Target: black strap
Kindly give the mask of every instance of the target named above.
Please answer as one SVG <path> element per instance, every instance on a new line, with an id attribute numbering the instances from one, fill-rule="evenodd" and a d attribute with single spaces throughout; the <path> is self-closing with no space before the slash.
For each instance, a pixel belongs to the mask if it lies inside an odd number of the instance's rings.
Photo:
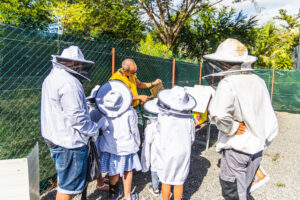
<path id="1" fill-rule="evenodd" d="M 109 184 L 109 196 L 112 197 L 116 197 L 118 195 L 119 191 L 119 189 L 118 184 L 112 185 L 113 184 Z"/>
<path id="2" fill-rule="evenodd" d="M 45 138 L 44 139 L 44 140 L 46 144 L 49 148 L 56 148 L 61 147 L 55 144 L 49 140 Z"/>

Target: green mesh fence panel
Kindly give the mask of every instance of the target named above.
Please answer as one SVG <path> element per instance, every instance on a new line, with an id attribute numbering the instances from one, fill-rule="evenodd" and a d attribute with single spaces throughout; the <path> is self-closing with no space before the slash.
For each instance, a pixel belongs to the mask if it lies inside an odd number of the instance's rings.
<path id="1" fill-rule="evenodd" d="M 144 55 L 135 51 L 137 45 L 126 41 L 120 40 L 104 35 L 100 35 L 96 37 L 90 38 L 80 32 L 74 32 L 68 35 L 62 35 L 52 34 L 46 31 L 37 31 L 25 26 L 21 25 L 17 27 L 11 25 L 0 23 L 0 159 L 20 158 L 28 155 L 36 142 L 40 142 L 40 189 L 42 193 L 54 187 L 55 187 L 56 172 L 47 147 L 41 137 L 40 130 L 40 108 L 41 86 L 44 79 L 51 69 L 51 55 L 60 54 L 63 49 L 71 45 L 76 45 L 80 47 L 86 59 L 94 61 L 95 65 L 90 82 L 84 82 L 84 88 L 87 96 L 95 85 L 99 85 L 108 80 L 111 75 L 112 63 L 112 48 L 115 47 L 115 71 L 121 67 L 122 61 L 126 58 L 131 58 L 135 60 L 138 66 L 137 76 L 141 81 L 150 82 L 158 78 L 162 80 L 165 88 L 171 88 L 172 84 L 172 60 Z M 276 70 L 275 75 L 273 102 L 275 110 L 300 113 L 300 71 L 282 71 Z M 181 62 L 176 62 L 175 66 L 175 84 L 182 86 L 192 86 L 199 83 L 200 63 L 196 64 Z M 264 79 L 270 92 L 272 77 L 272 70 L 255 70 L 255 73 Z M 210 77 L 202 80 L 202 85 L 211 85 L 216 87 L 221 78 L 219 77 Z M 216 72 L 208 63 L 203 62 L 202 75 L 203 76 Z M 149 94 L 149 90 L 139 90 L 139 94 Z"/>
<path id="2" fill-rule="evenodd" d="M 277 111 L 282 111 L 294 113 L 300 113 L 300 71 L 298 70 L 289 71 L 287 70 L 275 70 L 273 92 L 273 101 L 272 99 L 274 109 Z M 265 81 L 270 93 L 271 93 L 272 81 L 272 70 L 255 70 L 254 74 L 255 73 L 265 80 Z"/>

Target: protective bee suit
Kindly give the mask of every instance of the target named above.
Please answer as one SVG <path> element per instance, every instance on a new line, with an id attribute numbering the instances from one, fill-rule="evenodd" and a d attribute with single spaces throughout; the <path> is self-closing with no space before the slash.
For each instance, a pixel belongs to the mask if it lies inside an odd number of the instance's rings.
<path id="1" fill-rule="evenodd" d="M 256 75 L 251 73 L 251 64 L 256 61 L 256 57 L 248 55 L 247 48 L 237 40 L 233 39 L 226 39 L 218 48 L 216 53 L 204 56 L 209 62 L 213 62 L 218 66 L 226 70 L 211 76 L 224 76 L 218 86 L 215 94 L 209 106 L 209 110 L 211 122 L 217 125 L 219 132 L 216 151 L 221 153 L 221 171 L 219 175 L 222 188 L 222 194 L 225 200 L 231 200 L 235 199 L 246 200 L 256 171 L 259 166 L 265 146 L 270 144 L 276 136 L 278 132 L 278 122 L 271 104 L 268 90 L 263 80 Z M 236 134 L 242 122 L 246 128 L 242 134 Z"/>
<path id="2" fill-rule="evenodd" d="M 192 96 L 188 95 L 183 87 L 176 86 L 171 89 L 162 90 L 158 95 L 158 100 L 157 105 L 161 112 L 158 115 L 157 122 L 158 138 L 157 169 L 159 179 L 163 184 L 174 185 L 183 185 L 189 173 L 190 163 L 191 147 L 195 137 L 195 128 L 192 114 L 191 113 L 192 109 L 196 106 L 196 101 Z"/>
<path id="3" fill-rule="evenodd" d="M 129 155 L 138 152 L 140 143 L 140 138 L 139 131 L 137 125 L 137 116 L 136 112 L 130 105 L 132 101 L 132 94 L 127 86 L 122 82 L 118 80 L 112 80 L 107 82 L 101 86 L 97 93 L 96 100 L 96 104 L 102 114 L 108 119 L 109 125 L 103 132 L 103 136 L 101 136 L 100 142 L 100 146 L 101 152 L 107 152 L 111 154 L 120 155 Z"/>
<path id="4" fill-rule="evenodd" d="M 97 93 L 100 87 L 100 85 L 96 85 L 92 90 L 90 96 L 86 97 L 88 106 L 89 112 L 90 117 L 93 122 L 97 122 L 104 116 L 99 110 L 97 107 L 95 98 L 96 98 Z M 93 140 L 96 146 L 97 152 L 99 157 L 101 153 L 100 148 L 100 143 L 102 132 L 99 131 L 99 134 L 95 134 L 93 137 Z"/>
<path id="5" fill-rule="evenodd" d="M 76 76 L 79 76 L 88 80 L 89 78 L 65 66 L 57 61 L 62 58 L 72 61 L 81 62 L 92 64 L 93 62 L 84 60 L 83 56 L 79 48 L 74 46 L 72 46 L 64 50 L 61 56 L 53 56 L 52 62 L 53 66 L 51 71 L 44 81 L 42 87 L 41 112 L 41 134 L 47 141 L 55 145 L 71 149 L 74 148 L 80 147 L 87 144 L 89 137 L 97 133 L 99 129 L 103 126 L 103 119 L 97 123 L 91 121 L 86 100 L 84 91 L 81 83 Z M 83 64 L 83 68 L 87 64 Z M 92 66 L 88 66 L 89 70 Z"/>
<path id="6" fill-rule="evenodd" d="M 157 170 L 160 181 L 165 184 L 174 185 L 183 185 L 185 181 L 188 176 L 190 167 L 190 163 L 191 147 L 194 141 L 195 135 L 195 128 L 193 118 L 192 116 L 186 116 L 178 115 L 167 113 L 160 113 L 158 116 L 158 121 L 157 128 L 159 131 L 159 139 L 158 143 L 159 149 Z"/>
<path id="7" fill-rule="evenodd" d="M 158 143 L 159 133 L 157 129 L 157 121 L 158 109 L 153 113 L 150 112 L 146 109 L 153 109 L 153 105 L 150 104 L 157 104 L 157 97 L 156 99 L 148 101 L 144 104 L 144 108 L 145 112 L 148 112 L 149 114 L 144 115 L 147 120 L 147 124 L 144 133 L 145 137 L 144 144 L 142 150 L 141 156 L 142 172 L 147 172 L 151 166 L 151 172 L 157 172 L 157 158 L 159 147 L 158 148 Z"/>
<path id="8" fill-rule="evenodd" d="M 83 54 L 77 46 L 71 46 L 68 48 L 64 49 L 61 55 L 53 55 L 52 62 L 53 66 L 51 71 L 43 81 L 41 99 L 41 134 L 49 148 L 51 157 L 55 164 L 57 175 L 57 179 L 59 180 L 57 192 L 57 200 L 63 193 L 68 199 L 72 195 L 81 193 L 85 187 L 87 168 L 88 154 L 87 143 L 90 137 L 98 133 L 98 129 L 108 126 L 106 119 L 102 118 L 97 122 L 93 122 L 90 117 L 83 87 L 80 81 L 84 79 L 88 80 L 88 75 L 94 63 L 90 61 L 85 60 Z"/>

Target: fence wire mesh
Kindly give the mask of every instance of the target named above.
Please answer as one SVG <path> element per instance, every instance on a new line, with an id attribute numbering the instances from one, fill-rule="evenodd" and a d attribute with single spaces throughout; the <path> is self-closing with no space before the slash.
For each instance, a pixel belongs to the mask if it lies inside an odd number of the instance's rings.
<path id="1" fill-rule="evenodd" d="M 87 96 L 91 89 L 96 85 L 100 85 L 109 79 L 112 69 L 112 48 L 115 47 L 115 71 L 121 66 L 121 62 L 126 58 L 131 58 L 135 60 L 138 66 L 137 77 L 144 82 L 149 82 L 159 78 L 163 81 L 165 88 L 170 88 L 172 85 L 172 60 L 165 59 L 144 55 L 135 51 L 136 45 L 131 43 L 113 38 L 106 35 L 100 35 L 96 37 L 88 37 L 81 33 L 75 33 L 62 35 L 50 33 L 46 31 L 36 30 L 29 26 L 15 26 L 3 23 L 0 23 L 0 159 L 20 158 L 28 155 L 36 142 L 40 142 L 40 190 L 42 193 L 55 186 L 56 172 L 47 147 L 42 138 L 40 132 L 40 109 L 41 87 L 43 80 L 51 69 L 51 55 L 56 54 L 60 54 L 63 49 L 71 45 L 76 45 L 80 47 L 86 59 L 94 61 L 95 65 L 90 82 L 84 82 L 84 88 Z M 273 103 L 275 110 L 300 113 L 300 71 L 282 71 L 276 70 L 274 88 Z M 186 86 L 192 86 L 199 83 L 200 64 L 194 64 L 182 62 L 176 62 L 175 69 L 175 85 Z M 255 73 L 264 79 L 269 89 L 271 89 L 272 75 L 272 70 L 255 70 Z M 213 72 L 212 68 L 205 62 L 202 69 L 202 77 Z M 212 85 L 216 86 L 220 78 L 202 80 L 203 85 Z M 138 91 L 144 94 L 149 94 L 149 90 Z"/>

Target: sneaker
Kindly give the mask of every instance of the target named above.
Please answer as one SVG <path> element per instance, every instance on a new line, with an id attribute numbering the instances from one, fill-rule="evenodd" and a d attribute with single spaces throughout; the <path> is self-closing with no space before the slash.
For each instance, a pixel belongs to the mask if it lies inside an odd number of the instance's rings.
<path id="1" fill-rule="evenodd" d="M 258 176 L 255 176 L 255 178 L 250 189 L 250 193 L 252 192 L 266 183 L 270 180 L 270 178 L 261 166 L 260 165 L 260 169 L 264 175 L 263 178 L 260 179 Z"/>
<path id="2" fill-rule="evenodd" d="M 138 200 L 138 196 L 137 193 L 133 192 L 135 193 L 132 193 L 129 199 L 122 198 L 124 199 L 122 200 Z"/>
<path id="3" fill-rule="evenodd" d="M 149 185 L 147 188 L 150 193 L 156 197 L 158 197 L 160 193 L 159 189 L 155 189 L 151 186 L 153 185 Z"/>

